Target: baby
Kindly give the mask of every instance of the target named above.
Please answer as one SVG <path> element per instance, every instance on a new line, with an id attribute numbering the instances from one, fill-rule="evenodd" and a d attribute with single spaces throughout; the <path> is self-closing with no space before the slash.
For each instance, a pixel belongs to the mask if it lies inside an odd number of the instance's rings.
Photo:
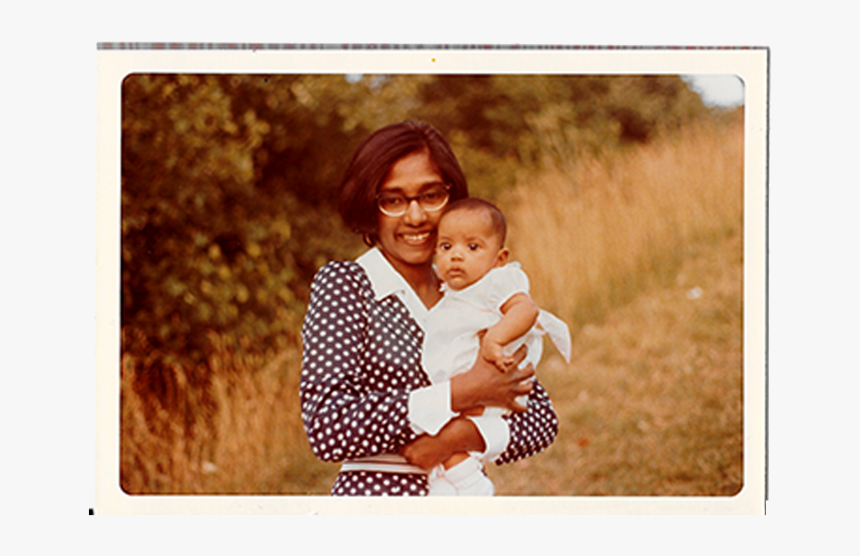
<path id="1" fill-rule="evenodd" d="M 548 333 L 567 361 L 570 357 L 570 339 L 567 326 L 549 313 L 539 310 L 529 295 L 529 281 L 517 263 L 508 263 L 509 251 L 505 248 L 506 224 L 503 214 L 493 205 L 477 198 L 466 198 L 450 205 L 440 219 L 435 263 L 443 284 L 444 298 L 430 311 L 423 353 L 423 365 L 433 382 L 441 382 L 469 369 L 479 355 L 499 367 L 501 373 L 513 367 L 512 353 L 525 343 L 529 353 L 522 365 L 530 363 L 536 366 L 542 354 L 541 333 Z M 494 493 L 494 486 L 483 471 L 483 462 L 474 455 L 459 452 L 430 473 L 430 495 L 488 496 Z M 499 416 L 505 414 L 503 408 L 484 408 L 483 416 Z M 528 400 L 524 398 L 516 400 L 523 406 Z"/>

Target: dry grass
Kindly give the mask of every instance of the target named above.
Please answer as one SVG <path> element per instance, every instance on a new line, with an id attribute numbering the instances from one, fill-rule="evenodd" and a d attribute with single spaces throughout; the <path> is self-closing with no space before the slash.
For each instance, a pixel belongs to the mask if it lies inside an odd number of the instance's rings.
<path id="1" fill-rule="evenodd" d="M 573 363 L 567 367 L 559 357 L 549 357 L 537 372 L 553 398 L 561 422 L 558 440 L 544 453 L 521 463 L 491 470 L 500 494 L 618 495 L 733 495 L 742 487 L 742 131 L 740 127 L 691 129 L 676 142 L 655 144 L 603 162 L 585 160 L 569 172 L 573 179 L 551 176 L 515 191 L 507 205 L 512 227 L 512 251 L 531 277 L 534 298 L 569 321 L 575 334 Z"/>
<path id="2" fill-rule="evenodd" d="M 552 398 L 561 423 L 558 439 L 546 452 L 510 466 L 490 469 L 500 494 L 559 495 L 733 495 L 742 487 L 742 356 L 741 243 L 736 235 L 686 260 L 672 285 L 651 287 L 629 304 L 610 311 L 600 325 L 586 325 L 574 341 L 574 361 L 568 366 L 557 356 L 549 356 L 537 372 Z"/>
<path id="3" fill-rule="evenodd" d="M 631 150 L 607 160 L 583 160 L 565 172 L 545 175 L 519 187 L 502 203 L 511 223 L 511 249 L 530 276 L 536 301 L 569 321 L 575 334 L 574 361 L 568 367 L 550 351 L 538 371 L 554 402 L 562 425 L 558 439 L 547 451 L 523 462 L 490 470 L 501 495 L 729 495 L 738 491 L 742 480 L 741 407 L 742 129 L 730 127 L 692 129 L 678 140 Z M 141 336 L 124 330 L 122 363 L 121 476 L 123 488 L 130 493 L 242 493 L 327 494 L 338 466 L 317 461 L 309 450 L 300 419 L 298 399 L 299 346 L 268 358 L 245 356 L 213 336 L 208 364 L 194 370 L 151 354 Z"/>
<path id="4" fill-rule="evenodd" d="M 516 189 L 503 203 L 511 225 L 511 250 L 531 276 L 537 301 L 570 321 L 575 329 L 600 320 L 609 309 L 628 302 L 650 284 L 668 284 L 686 257 L 699 245 L 739 233 L 742 221 L 743 129 L 738 125 L 724 128 L 713 126 L 686 130 L 675 139 L 612 154 L 606 159 L 584 158 L 566 172 L 540 176 Z"/>
<path id="5" fill-rule="evenodd" d="M 296 348 L 281 353 L 267 362 L 260 357 L 239 357 L 213 337 L 213 351 L 205 370 L 208 381 L 191 388 L 189 373 L 178 363 L 166 368 L 153 364 L 154 359 L 140 361 L 127 354 L 123 357 L 122 374 L 121 480 L 123 489 L 130 493 L 299 494 L 327 492 L 333 479 L 334 469 L 317 463 L 309 448 L 301 423 L 298 400 L 298 379 L 300 367 L 300 351 Z M 158 382 L 174 385 L 158 396 L 152 394 L 152 379 L 146 374 L 168 375 Z M 140 384 L 150 384 L 150 389 L 142 389 Z"/>

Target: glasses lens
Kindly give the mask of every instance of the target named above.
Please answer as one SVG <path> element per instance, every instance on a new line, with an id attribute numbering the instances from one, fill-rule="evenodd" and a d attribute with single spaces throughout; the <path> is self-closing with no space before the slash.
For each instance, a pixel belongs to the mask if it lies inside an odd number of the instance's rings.
<path id="1" fill-rule="evenodd" d="M 431 189 L 416 197 L 407 197 L 397 194 L 380 194 L 377 198 L 377 203 L 380 210 L 385 214 L 392 217 L 402 216 L 407 211 L 409 206 L 412 201 L 417 201 L 423 210 L 428 211 L 436 211 L 441 209 L 447 202 L 449 198 L 449 194 L 446 186 L 439 186 Z"/>
<path id="2" fill-rule="evenodd" d="M 404 212 L 405 212 L 407 205 L 407 201 L 404 197 L 395 195 L 386 195 L 378 197 L 378 206 L 382 212 L 390 216 L 398 216 Z"/>
<path id="3" fill-rule="evenodd" d="M 445 188 L 440 187 L 421 194 L 420 203 L 423 209 L 430 211 L 438 210 L 444 206 L 450 196 Z"/>

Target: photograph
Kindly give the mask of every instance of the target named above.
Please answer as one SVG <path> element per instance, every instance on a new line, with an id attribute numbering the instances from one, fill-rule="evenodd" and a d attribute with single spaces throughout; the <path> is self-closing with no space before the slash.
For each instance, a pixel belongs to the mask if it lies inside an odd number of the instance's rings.
<path id="1" fill-rule="evenodd" d="M 360 499 L 362 512 L 505 513 L 527 509 L 562 513 L 764 513 L 765 492 L 765 204 L 767 49 L 632 50 L 267 48 L 254 44 L 229 51 L 102 44 L 99 51 L 99 121 L 96 498 L 98 513 L 351 513 Z"/>

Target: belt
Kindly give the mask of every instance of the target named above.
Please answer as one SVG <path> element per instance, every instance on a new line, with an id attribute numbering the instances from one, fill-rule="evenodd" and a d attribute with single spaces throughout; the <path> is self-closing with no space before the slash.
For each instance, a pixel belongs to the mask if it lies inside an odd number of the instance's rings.
<path id="1" fill-rule="evenodd" d="M 366 471 L 407 474 L 427 474 L 428 471 L 417 466 L 408 463 L 404 457 L 396 454 L 381 454 L 374 456 L 370 456 L 346 460 L 342 463 L 341 472 L 354 471 Z"/>

